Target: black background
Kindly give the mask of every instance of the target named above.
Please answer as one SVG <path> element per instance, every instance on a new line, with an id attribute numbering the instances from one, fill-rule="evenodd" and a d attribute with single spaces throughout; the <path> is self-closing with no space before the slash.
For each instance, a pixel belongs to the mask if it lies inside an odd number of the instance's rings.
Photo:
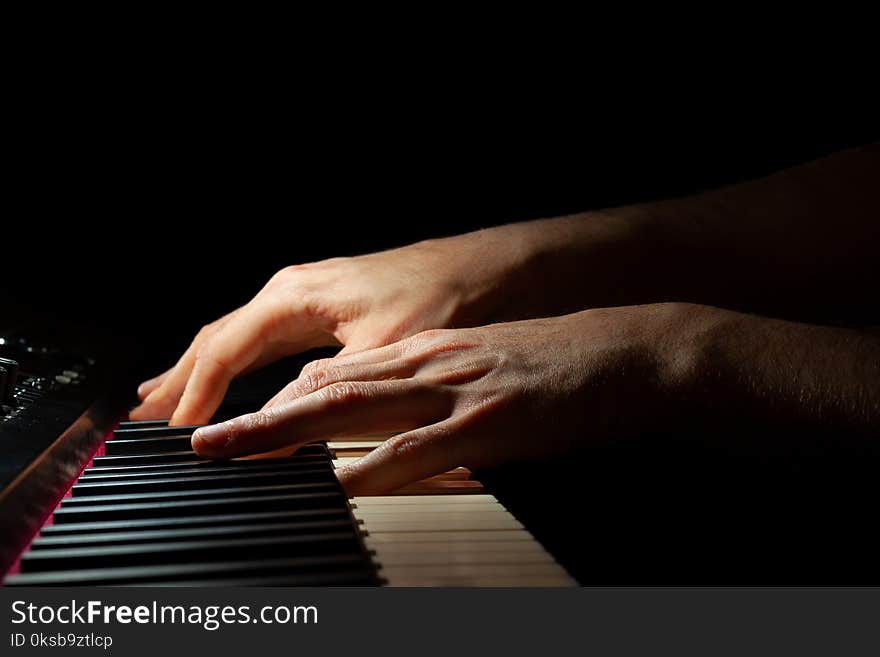
<path id="1" fill-rule="evenodd" d="M 200 326 L 250 299 L 274 272 L 288 264 L 368 251 L 506 222 L 684 194 L 753 177 L 877 137 L 868 88 L 841 83 L 820 87 L 772 81 L 763 86 L 736 79 L 610 80 L 605 86 L 590 77 L 529 84 L 513 76 L 501 79 L 402 79 L 382 82 L 353 73 L 347 78 L 281 78 L 241 72 L 207 78 L 181 71 L 174 77 L 91 81 L 85 89 L 61 73 L 15 98 L 16 120 L 9 125 L 10 163 L 2 230 L 3 304 L 20 316 L 42 311 L 55 320 L 84 322 L 97 329 L 131 333 L 148 345 L 159 345 L 158 358 L 178 351 Z"/>
<path id="2" fill-rule="evenodd" d="M 556 78 L 549 69 L 530 72 L 481 69 L 468 76 L 410 69 L 386 80 L 379 67 L 351 62 L 345 73 L 230 66 L 222 71 L 190 64 L 170 76 L 149 68 L 99 75 L 59 66 L 29 79 L 12 101 L 15 117 L 6 124 L 10 145 L 0 246 L 2 267 L 0 326 L 33 323 L 61 339 L 77 323 L 99 340 L 106 333 L 132 336 L 156 373 L 174 359 L 201 325 L 247 301 L 277 269 L 288 264 L 362 252 L 516 220 L 678 195 L 746 179 L 879 137 L 868 78 L 842 79 L 836 71 L 780 64 L 758 85 L 751 71 L 670 69 L 635 78 L 629 72 L 608 70 L 598 77 L 595 62 Z M 826 455 L 753 459 L 646 437 L 643 442 L 599 450 L 565 464 L 534 464 L 486 474 L 538 534 L 586 583 L 860 583 L 878 576 L 865 509 L 874 470 Z"/>

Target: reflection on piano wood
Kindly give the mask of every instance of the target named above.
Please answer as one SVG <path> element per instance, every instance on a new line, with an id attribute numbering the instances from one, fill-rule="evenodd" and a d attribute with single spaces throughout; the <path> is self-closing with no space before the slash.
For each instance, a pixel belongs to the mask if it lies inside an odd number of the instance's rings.
<path id="1" fill-rule="evenodd" d="M 338 441 L 308 445 L 292 453 L 219 462 L 202 459 L 189 449 L 193 427 L 169 427 L 163 422 L 123 422 L 89 463 L 3 583 L 7 585 L 289 585 L 496 586 L 564 586 L 576 584 L 517 520 L 462 467 L 403 488 L 390 496 L 346 499 L 333 471 L 334 466 L 362 456 L 381 443 L 374 440 Z"/>

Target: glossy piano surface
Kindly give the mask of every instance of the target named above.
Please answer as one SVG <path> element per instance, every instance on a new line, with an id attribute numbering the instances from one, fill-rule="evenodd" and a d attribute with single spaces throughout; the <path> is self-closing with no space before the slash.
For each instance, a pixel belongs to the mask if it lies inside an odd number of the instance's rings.
<path id="1" fill-rule="evenodd" d="M 88 458 L 99 446 L 125 404 L 130 384 L 125 372 L 132 362 L 124 357 L 125 350 L 111 341 L 104 343 L 104 348 L 87 348 L 70 338 L 65 345 L 59 338 L 39 331 L 25 333 L 13 330 L 1 330 L 0 335 L 0 353 L 3 389 L 0 393 L 0 513 L 2 518 L 4 539 L 0 545 L 0 570 L 4 570 L 13 562 L 31 534 L 39 527 L 54 503 L 61 497 Z"/>

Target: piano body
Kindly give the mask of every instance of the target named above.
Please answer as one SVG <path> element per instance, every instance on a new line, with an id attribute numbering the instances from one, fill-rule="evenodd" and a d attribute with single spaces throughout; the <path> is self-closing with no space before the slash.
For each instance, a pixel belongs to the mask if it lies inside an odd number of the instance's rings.
<path id="1" fill-rule="evenodd" d="M 20 332 L 3 334 L 0 344 L 3 410 L 0 422 L 2 460 L 0 572 L 5 586 L 132 585 L 212 586 L 216 585 L 571 586 L 577 583 L 517 519 L 463 467 L 417 483 L 388 496 L 346 499 L 334 473 L 335 464 L 362 456 L 381 442 L 371 439 L 314 443 L 280 456 L 219 461 L 202 460 L 189 448 L 193 427 L 169 427 L 166 422 L 126 422 L 125 413 L 133 401 L 134 371 L 108 348 L 98 355 L 79 348 L 49 346 Z M 229 417 L 257 408 L 292 374 L 289 367 L 236 381 L 216 418 Z"/>

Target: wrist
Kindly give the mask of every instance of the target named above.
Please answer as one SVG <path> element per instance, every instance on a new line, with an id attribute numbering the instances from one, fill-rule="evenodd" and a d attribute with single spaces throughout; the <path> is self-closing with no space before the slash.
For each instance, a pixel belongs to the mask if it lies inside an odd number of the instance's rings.
<path id="1" fill-rule="evenodd" d="M 586 308 L 631 303 L 633 278 L 632 271 L 647 258 L 639 217 L 628 213 L 615 211 L 589 213 L 504 225 L 438 241 L 446 251 L 454 272 L 449 279 L 454 283 L 461 301 L 459 318 L 467 325 L 567 314 Z"/>
<path id="2" fill-rule="evenodd" d="M 510 314 L 511 302 L 520 296 L 521 284 L 520 279 L 524 276 L 537 245 L 530 240 L 525 224 L 515 224 L 485 229 L 461 235 L 417 243 L 412 247 L 420 250 L 436 273 L 436 278 L 448 297 L 454 299 L 455 310 L 452 321 L 455 326 L 476 326 L 507 318 L 521 318 L 527 314 L 520 307 Z"/>
<path id="3" fill-rule="evenodd" d="M 738 315 L 721 309 L 697 304 L 673 302 L 644 306 L 650 310 L 656 338 L 654 342 L 659 385 L 666 395 L 682 402 L 696 401 L 695 396 L 699 393 L 708 377 L 712 374 L 717 364 L 713 364 L 721 336 L 727 331 L 734 330 L 732 324 Z"/>

